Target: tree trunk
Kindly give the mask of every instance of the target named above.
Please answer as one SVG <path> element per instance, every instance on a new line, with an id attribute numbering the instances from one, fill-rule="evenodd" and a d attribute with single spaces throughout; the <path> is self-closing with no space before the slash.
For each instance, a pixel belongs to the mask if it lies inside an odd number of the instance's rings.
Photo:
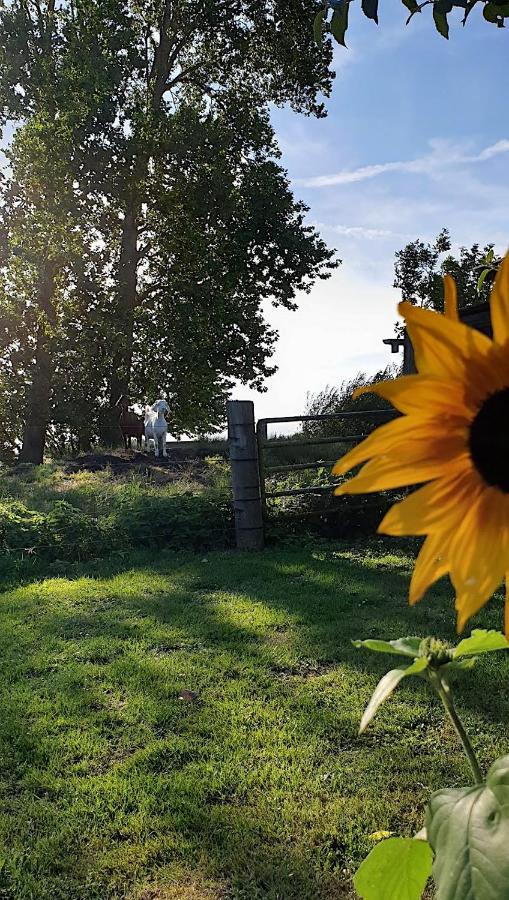
<path id="1" fill-rule="evenodd" d="M 107 446 L 123 446 L 123 439 L 119 423 L 120 408 L 119 402 L 123 396 L 128 400 L 129 396 L 133 349 L 134 325 L 134 312 L 137 300 L 137 274 L 139 258 L 138 242 L 139 212 L 135 203 L 130 203 L 124 214 L 118 274 L 118 288 L 115 326 L 117 331 L 112 361 L 112 374 L 110 383 L 109 406 L 104 415 L 101 430 L 101 441 Z"/>
<path id="2" fill-rule="evenodd" d="M 19 462 L 42 464 L 47 433 L 53 366 L 51 328 L 55 325 L 56 317 L 53 305 L 54 271 L 49 267 L 41 280 L 37 300 L 37 304 L 46 321 L 41 323 L 38 328 L 36 341 L 35 360 L 31 383 L 28 390 L 25 425 L 22 446 L 19 456 Z"/>
<path id="3" fill-rule="evenodd" d="M 137 303 L 137 275 L 140 256 L 138 241 L 143 198 L 139 190 L 146 176 L 149 159 L 149 152 L 139 147 L 134 160 L 132 181 L 133 193 L 127 198 L 125 206 L 118 274 L 117 308 L 116 312 L 117 340 L 113 355 L 113 369 L 110 384 L 109 406 L 104 412 L 101 430 L 101 441 L 110 446 L 116 446 L 123 443 L 119 422 L 118 403 L 123 396 L 129 402 L 133 349 L 134 325 L 134 314 Z M 151 90 L 151 108 L 153 113 L 157 113 L 161 106 L 171 66 L 177 62 L 179 46 L 172 37 L 170 28 L 172 4 L 169 0 L 164 0 L 160 22 L 160 38 L 155 53 L 149 79 Z"/>

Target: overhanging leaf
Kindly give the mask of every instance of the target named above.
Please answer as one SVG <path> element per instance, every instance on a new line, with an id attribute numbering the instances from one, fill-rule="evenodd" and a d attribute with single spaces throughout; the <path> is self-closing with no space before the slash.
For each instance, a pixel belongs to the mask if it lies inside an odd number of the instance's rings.
<path id="1" fill-rule="evenodd" d="M 397 668 L 390 671 L 380 680 L 366 708 L 362 717 L 359 729 L 359 734 L 363 733 L 381 705 L 390 695 L 395 689 L 401 680 L 407 676 L 419 674 L 427 668 L 429 663 L 427 657 L 422 657 L 415 660 L 412 664 L 405 668 Z"/>
<path id="2" fill-rule="evenodd" d="M 496 761 L 489 771 L 486 785 L 459 789 L 442 790 L 432 795 L 427 809 L 427 832 L 429 841 L 435 853 L 433 874 L 437 890 L 437 900 L 506 900 L 509 895 L 509 855 L 507 851 L 509 844 L 509 755 Z"/>
<path id="3" fill-rule="evenodd" d="M 481 290 L 485 279 L 489 272 L 489 268 L 485 268 L 481 273 L 477 283 L 477 291 L 479 294 Z"/>
<path id="4" fill-rule="evenodd" d="M 433 11 L 433 16 L 435 24 L 437 30 L 444 38 L 448 39 L 449 35 L 449 28 L 446 14 L 442 12 L 434 4 Z"/>
<path id="5" fill-rule="evenodd" d="M 348 26 L 348 20 L 349 4 L 348 0 L 344 0 L 340 8 L 335 8 L 332 17 L 330 25 L 330 29 L 334 37 L 339 44 L 346 47 L 345 36 Z"/>
<path id="6" fill-rule="evenodd" d="M 313 25 L 313 30 L 315 42 L 321 47 L 322 41 L 323 26 L 325 17 L 325 9 L 321 9 L 315 17 Z"/>
<path id="7" fill-rule="evenodd" d="M 493 3 L 489 2 L 484 5 L 483 10 L 483 16 L 485 20 L 493 24 L 497 24 L 499 19 L 500 14 L 500 7 L 499 7 Z"/>
<path id="8" fill-rule="evenodd" d="M 367 18 L 373 20 L 378 24 L 378 0 L 362 0 L 361 7 L 364 14 Z"/>
<path id="9" fill-rule="evenodd" d="M 387 641 L 375 639 L 357 640 L 352 642 L 355 647 L 359 648 L 363 647 L 376 652 L 388 653 L 415 658 L 418 654 L 422 639 L 418 637 L 408 636 L 397 640 Z"/>
<path id="10" fill-rule="evenodd" d="M 420 900 L 432 869 L 432 850 L 426 841 L 409 838 L 393 837 L 383 841 L 374 848 L 362 863 L 354 877 L 354 885 L 357 892 L 363 900 Z"/>
<path id="11" fill-rule="evenodd" d="M 419 5 L 416 0 L 402 0 L 404 6 L 408 9 L 411 14 L 414 14 L 420 11 Z"/>
<path id="12" fill-rule="evenodd" d="M 475 629 L 468 638 L 461 641 L 453 650 L 453 659 L 469 656 L 476 656 L 483 653 L 509 649 L 509 643 L 502 633 L 494 630 Z"/>
<path id="13" fill-rule="evenodd" d="M 464 26 L 470 13 L 474 7 L 479 1 L 480 0 L 468 0 L 468 1 L 465 8 L 465 13 L 462 22 Z"/>

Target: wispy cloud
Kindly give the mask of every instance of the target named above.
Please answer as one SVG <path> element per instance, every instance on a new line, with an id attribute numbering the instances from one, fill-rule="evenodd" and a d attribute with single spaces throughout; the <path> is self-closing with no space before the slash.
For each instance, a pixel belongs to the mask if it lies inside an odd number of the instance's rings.
<path id="1" fill-rule="evenodd" d="M 475 154 L 467 154 L 464 149 L 445 141 L 435 140 L 430 142 L 431 152 L 427 154 L 412 160 L 397 161 L 368 165 L 351 170 L 345 170 L 329 175 L 318 176 L 298 180 L 304 187 L 327 187 L 337 185 L 345 185 L 372 179 L 387 173 L 396 172 L 415 174 L 432 175 L 452 166 L 477 164 L 509 152 L 509 139 L 502 139 Z"/>
<path id="2" fill-rule="evenodd" d="M 332 230 L 339 235 L 347 237 L 369 239 L 377 239 L 390 237 L 394 237 L 395 233 L 387 229 L 376 228 L 360 226 L 347 226 L 338 224 L 333 226 Z"/>

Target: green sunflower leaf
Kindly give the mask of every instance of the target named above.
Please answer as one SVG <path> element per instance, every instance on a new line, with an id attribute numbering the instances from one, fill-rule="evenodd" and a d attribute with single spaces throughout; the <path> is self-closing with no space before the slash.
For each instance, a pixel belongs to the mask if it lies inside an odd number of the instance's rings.
<path id="1" fill-rule="evenodd" d="M 431 874 L 433 854 L 427 841 L 410 838 L 392 837 L 377 844 L 362 863 L 354 877 L 354 886 L 362 900 L 419 900 Z"/>
<path id="2" fill-rule="evenodd" d="M 442 672 L 446 671 L 471 670 L 475 665 L 477 661 L 477 656 L 470 656 L 460 659 L 451 661 L 440 666 L 440 671 Z"/>
<path id="3" fill-rule="evenodd" d="M 406 668 L 397 668 L 389 671 L 379 682 L 363 714 L 359 729 L 359 734 L 363 733 L 384 701 L 390 696 L 403 678 L 413 675 L 417 675 L 423 672 L 429 666 L 429 661 L 425 656 L 417 659 Z"/>
<path id="4" fill-rule="evenodd" d="M 509 755 L 496 761 L 489 771 L 486 784 L 467 788 L 441 790 L 432 795 L 427 809 L 427 835 L 435 856 L 433 875 L 439 900 L 507 900 L 509 893 L 509 855 L 507 851 L 509 844 Z"/>
<path id="5" fill-rule="evenodd" d="M 359 640 L 352 641 L 353 645 L 357 648 L 363 647 L 376 652 L 388 653 L 407 656 L 413 658 L 417 658 L 422 639 L 419 637 L 409 636 L 400 639 L 389 641 L 375 639 Z"/>
<path id="6" fill-rule="evenodd" d="M 461 657 L 476 656 L 483 653 L 509 649 L 509 643 L 502 633 L 494 630 L 475 629 L 468 638 L 461 641 L 453 650 L 453 659 L 455 660 Z"/>

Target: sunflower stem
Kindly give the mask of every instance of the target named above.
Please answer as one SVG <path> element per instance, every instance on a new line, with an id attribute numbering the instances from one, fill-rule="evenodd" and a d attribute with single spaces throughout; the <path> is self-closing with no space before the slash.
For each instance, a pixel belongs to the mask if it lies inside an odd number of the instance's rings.
<path id="1" fill-rule="evenodd" d="M 428 673 L 429 679 L 434 689 L 440 698 L 448 716 L 459 738 L 471 769 L 475 783 L 479 784 L 483 783 L 483 779 L 480 767 L 472 745 L 455 707 L 449 685 L 442 678 L 438 670 L 428 669 Z"/>

